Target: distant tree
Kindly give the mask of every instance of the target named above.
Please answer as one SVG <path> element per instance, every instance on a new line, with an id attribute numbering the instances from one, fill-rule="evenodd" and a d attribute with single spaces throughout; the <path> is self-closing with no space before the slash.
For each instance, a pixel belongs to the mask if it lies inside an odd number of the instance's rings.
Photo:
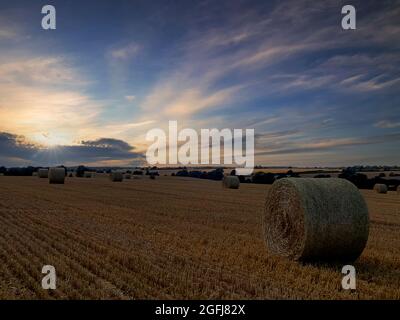
<path id="1" fill-rule="evenodd" d="M 275 180 L 275 175 L 271 173 L 257 172 L 252 177 L 252 182 L 258 184 L 272 184 Z"/>
<path id="2" fill-rule="evenodd" d="M 84 172 L 87 171 L 89 171 L 88 168 L 82 165 L 81 165 L 77 167 L 76 172 L 76 177 L 82 177 L 84 176 Z"/>

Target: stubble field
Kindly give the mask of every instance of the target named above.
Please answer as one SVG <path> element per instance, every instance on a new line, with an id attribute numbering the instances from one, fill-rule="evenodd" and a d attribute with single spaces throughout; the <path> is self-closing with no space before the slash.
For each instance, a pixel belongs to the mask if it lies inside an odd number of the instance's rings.
<path id="1" fill-rule="evenodd" d="M 144 176 L 141 180 L 126 180 L 121 183 L 113 183 L 104 177 L 91 179 L 67 178 L 65 185 L 49 185 L 47 180 L 34 177 L 4 177 L 0 178 L 0 299 L 242 299 L 400 299 L 400 196 L 393 192 L 386 194 L 376 194 L 369 190 L 362 191 L 370 211 L 370 235 L 367 247 L 355 265 L 357 272 L 357 291 L 344 291 L 341 286 L 341 266 L 331 265 L 299 264 L 269 255 L 264 243 L 261 226 L 264 202 L 269 186 L 264 185 L 242 184 L 239 190 L 222 189 L 220 182 L 164 176 L 152 181 Z M 45 290 L 41 288 L 42 265 L 54 265 L 57 273 L 57 290 Z"/>

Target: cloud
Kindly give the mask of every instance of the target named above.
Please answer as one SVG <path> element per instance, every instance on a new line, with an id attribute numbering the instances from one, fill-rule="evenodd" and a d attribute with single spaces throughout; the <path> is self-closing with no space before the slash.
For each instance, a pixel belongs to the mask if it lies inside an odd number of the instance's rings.
<path id="1" fill-rule="evenodd" d="M 272 144 L 269 146 L 264 146 L 263 150 L 256 151 L 256 155 L 276 155 L 310 153 L 324 151 L 333 151 L 341 148 L 358 146 L 363 145 L 369 145 L 387 143 L 394 142 L 398 142 L 400 138 L 400 133 L 394 133 L 392 134 L 372 136 L 361 138 L 344 138 L 322 139 L 317 139 L 307 142 L 288 142 L 285 144 L 277 144 L 279 145 Z"/>
<path id="2" fill-rule="evenodd" d="M 374 124 L 375 127 L 382 128 L 386 128 L 384 129 L 391 128 L 395 128 L 400 127 L 400 122 L 395 122 L 388 120 L 383 120 Z"/>
<path id="3" fill-rule="evenodd" d="M 368 30 L 375 34 L 372 38 L 364 29 L 355 33 L 343 33 L 337 18 L 340 14 L 340 8 L 336 1 L 328 1 L 324 4 L 314 3 L 311 7 L 307 1 L 285 1 L 272 6 L 258 4 L 254 6 L 243 7 L 239 10 L 228 10 L 219 24 L 209 24 L 203 23 L 200 29 L 189 27 L 190 31 L 173 50 L 174 56 L 163 61 L 165 70 L 142 103 L 143 111 L 148 114 L 153 113 L 156 109 L 160 117 L 181 118 L 200 118 L 211 111 L 222 112 L 228 105 L 231 112 L 237 108 L 256 99 L 283 95 L 292 96 L 305 90 L 344 90 L 361 93 L 395 88 L 399 83 L 398 68 L 393 67 L 398 59 L 398 55 L 377 50 L 374 54 L 360 54 L 366 44 L 378 46 L 391 45 L 398 30 L 392 27 L 396 21 L 390 7 L 380 8 L 377 12 L 370 10 L 359 19 L 359 23 L 368 22 Z M 392 32 L 389 36 L 376 29 L 370 30 L 375 23 Z M 215 18 L 212 12 L 204 20 L 211 21 Z M 350 55 L 348 51 L 349 47 L 354 49 Z M 333 53 L 338 53 L 336 57 L 332 57 Z M 381 17 L 388 17 L 387 21 Z M 370 7 L 371 3 L 364 5 Z"/>
<path id="4" fill-rule="evenodd" d="M 132 102 L 137 98 L 133 95 L 127 95 L 129 96 L 125 96 L 125 98 L 128 102 Z"/>
<path id="5" fill-rule="evenodd" d="M 64 85 L 73 83 L 75 86 L 85 84 L 85 81 L 80 76 L 76 70 L 66 64 L 65 60 L 57 57 L 33 57 L 35 58 L 19 59 L 12 59 L 12 61 L 6 62 L 0 64 L 0 83 L 7 84 L 32 85 L 37 86 L 42 85 L 51 86 L 60 85 L 60 84 Z"/>
<path id="6" fill-rule="evenodd" d="M 257 133 L 255 136 L 255 138 L 256 142 L 260 142 L 261 143 L 266 140 L 274 139 L 279 138 L 293 136 L 297 136 L 303 133 L 301 131 L 297 129 L 293 129 L 291 130 L 279 131 L 275 132 Z"/>
<path id="7" fill-rule="evenodd" d="M 0 148 L 1 150 L 0 159 L 6 163 L 16 161 L 20 163 L 39 165 L 53 165 L 63 163 L 68 164 L 91 163 L 123 160 L 128 163 L 134 160 L 139 160 L 144 159 L 143 154 L 135 151 L 135 147 L 122 140 L 107 138 L 102 138 L 95 140 L 87 141 L 83 141 L 79 144 L 75 145 L 63 145 L 55 146 L 50 148 L 29 142 L 24 136 L 17 135 L 5 132 L 0 132 Z"/>
<path id="8" fill-rule="evenodd" d="M 96 147 L 101 148 L 114 148 L 122 150 L 129 151 L 134 149 L 134 147 L 130 145 L 126 142 L 121 140 L 110 138 L 100 138 L 100 139 L 89 141 L 83 141 L 80 143 L 84 146 Z"/>
<path id="9" fill-rule="evenodd" d="M 2 29 L 0 29 L 0 40 L 6 39 L 8 39 L 6 40 L 15 38 L 16 34 L 17 33 L 12 30 Z"/>
<path id="10" fill-rule="evenodd" d="M 137 55 L 140 50 L 140 46 L 134 42 L 123 47 L 118 48 L 111 50 L 110 54 L 113 59 L 120 60 L 125 60 L 130 59 Z"/>

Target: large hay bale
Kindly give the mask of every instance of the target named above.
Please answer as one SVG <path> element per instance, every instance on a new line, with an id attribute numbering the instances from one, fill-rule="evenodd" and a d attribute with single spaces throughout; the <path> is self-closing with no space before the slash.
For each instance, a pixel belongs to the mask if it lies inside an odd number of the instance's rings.
<path id="1" fill-rule="evenodd" d="M 386 194 L 388 192 L 388 188 L 386 184 L 375 184 L 374 187 L 374 191 L 378 193 Z"/>
<path id="2" fill-rule="evenodd" d="M 283 256 L 294 260 L 313 261 L 354 261 L 360 256 L 367 242 L 369 231 L 369 220 L 368 211 L 365 201 L 357 187 L 345 179 L 333 178 L 284 178 L 274 182 L 267 197 L 263 221 L 266 244 L 272 254 Z"/>
<path id="3" fill-rule="evenodd" d="M 65 180 L 65 173 L 66 173 L 64 168 L 50 168 L 48 173 L 49 183 L 52 184 L 64 184 Z"/>
<path id="4" fill-rule="evenodd" d="M 48 174 L 49 170 L 47 169 L 39 169 L 38 172 L 38 177 L 41 178 L 48 178 Z"/>
<path id="5" fill-rule="evenodd" d="M 110 173 L 110 180 L 114 182 L 122 182 L 124 177 L 123 172 L 119 171 L 114 171 Z"/>
<path id="6" fill-rule="evenodd" d="M 222 184 L 224 188 L 237 189 L 238 189 L 240 185 L 240 181 L 238 177 L 236 176 L 224 176 L 223 181 L 222 179 Z"/>

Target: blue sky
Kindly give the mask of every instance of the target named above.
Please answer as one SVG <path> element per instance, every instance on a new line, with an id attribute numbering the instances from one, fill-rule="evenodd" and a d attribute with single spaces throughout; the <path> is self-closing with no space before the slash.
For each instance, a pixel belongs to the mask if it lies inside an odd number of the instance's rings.
<path id="1" fill-rule="evenodd" d="M 357 11 L 357 30 L 341 29 L 341 8 L 347 1 L 107 1 L 0 1 L 0 165 L 50 165 L 54 164 L 131 165 L 141 162 L 148 143 L 144 139 L 147 131 L 153 128 L 166 128 L 169 120 L 177 120 L 181 128 L 254 128 L 256 133 L 256 163 L 267 165 L 318 166 L 340 166 L 358 164 L 400 164 L 400 1 L 351 1 Z M 46 4 L 53 4 L 57 11 L 57 30 L 47 31 L 41 29 L 41 7 Z"/>

